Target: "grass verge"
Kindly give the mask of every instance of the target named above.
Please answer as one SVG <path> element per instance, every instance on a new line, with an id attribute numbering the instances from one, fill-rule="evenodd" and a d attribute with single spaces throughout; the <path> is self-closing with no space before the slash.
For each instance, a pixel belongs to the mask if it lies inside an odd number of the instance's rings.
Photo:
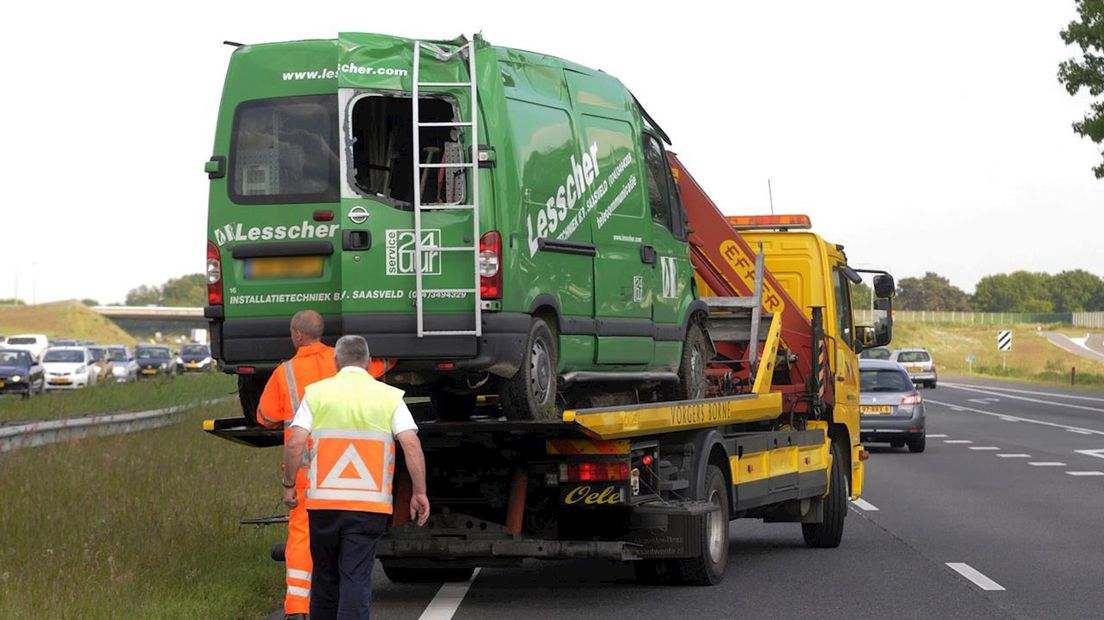
<path id="1" fill-rule="evenodd" d="M 970 374 L 1056 385 L 1070 385 L 1070 368 L 1077 367 L 1077 386 L 1104 392 L 1104 364 L 1066 351 L 1052 344 L 1039 334 L 1036 325 L 972 326 L 902 322 L 894 325 L 893 341 L 889 348 L 923 347 L 931 352 L 941 374 L 966 375 Z M 1011 330 L 1013 334 L 1013 351 L 1004 354 L 997 350 L 996 338 L 998 330 Z M 976 358 L 971 369 L 966 357 L 971 355 Z M 1081 330 L 1082 337 L 1087 330 Z"/>
<path id="2" fill-rule="evenodd" d="M 235 394 L 237 386 L 235 377 L 221 373 L 205 373 L 166 378 L 152 378 L 129 384 L 108 384 L 67 392 L 54 392 L 41 394 L 25 400 L 17 395 L 7 395 L 0 399 L 0 421 L 57 419 L 99 413 L 111 413 L 123 411 L 139 411 L 192 403 Z"/>
<path id="3" fill-rule="evenodd" d="M 11 335 L 26 333 L 40 333 L 52 338 L 73 338 L 107 344 L 125 344 L 133 346 L 136 340 L 111 321 L 95 312 L 90 308 L 76 301 L 60 301 L 28 306 L 13 306 L 0 308 L 0 334 Z"/>
<path id="4" fill-rule="evenodd" d="M 154 430 L 27 449 L 0 455 L 0 508 L 0 618 L 259 618 L 282 601 L 283 566 L 267 558 L 271 544 L 286 538 L 286 527 L 276 525 L 261 529 L 236 525 L 240 518 L 284 513 L 277 481 L 279 451 L 248 448 L 206 435 L 199 429 L 202 418 L 237 415 L 237 403 L 226 403 L 185 413 L 181 423 Z"/>

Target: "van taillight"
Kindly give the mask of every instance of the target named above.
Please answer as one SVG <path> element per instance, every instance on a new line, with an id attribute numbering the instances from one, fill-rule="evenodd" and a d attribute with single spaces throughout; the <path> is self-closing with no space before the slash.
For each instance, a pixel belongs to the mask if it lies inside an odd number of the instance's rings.
<path id="1" fill-rule="evenodd" d="M 207 247 L 206 276 L 207 280 L 207 293 L 208 305 L 223 305 L 223 294 L 220 253 L 218 247 L 213 243 L 208 240 Z"/>
<path id="2" fill-rule="evenodd" d="M 480 288 L 480 297 L 484 300 L 496 300 L 502 298 L 502 274 L 501 270 L 502 254 L 502 242 L 501 235 L 496 231 L 490 231 L 481 236 L 479 250 Z"/>

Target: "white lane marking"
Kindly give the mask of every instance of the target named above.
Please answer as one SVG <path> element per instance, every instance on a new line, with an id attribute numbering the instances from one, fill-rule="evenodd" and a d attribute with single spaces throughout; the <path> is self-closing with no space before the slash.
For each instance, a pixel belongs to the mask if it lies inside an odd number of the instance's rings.
<path id="1" fill-rule="evenodd" d="M 948 436 L 949 435 L 943 434 L 926 434 L 927 438 L 947 438 Z"/>
<path id="2" fill-rule="evenodd" d="M 1004 416 L 1005 417 L 1000 417 L 998 418 L 1002 421 L 1009 422 L 1014 422 L 1018 421 L 1016 419 L 1012 417 Z"/>
<path id="3" fill-rule="evenodd" d="M 1075 450 L 1076 453 L 1080 454 L 1104 459 L 1104 449 L 1095 449 L 1091 450 Z"/>
<path id="4" fill-rule="evenodd" d="M 1002 449 L 995 446 L 970 446 L 969 448 L 970 450 L 985 451 L 994 451 Z"/>
<path id="5" fill-rule="evenodd" d="M 969 411 L 996 417 L 1011 417 L 1018 421 L 1026 422 L 1068 430 L 1081 431 L 1081 434 L 1094 434 L 1104 436 L 1104 431 L 1088 429 L 1028 418 L 1013 416 L 986 411 L 974 408 L 965 408 Z M 948 403 L 927 399 L 925 402 L 942 406 L 953 406 Z"/>
<path id="6" fill-rule="evenodd" d="M 946 439 L 948 440 L 944 440 L 944 443 L 949 444 L 968 444 L 973 443 L 972 440 L 950 439 Z"/>
<path id="7" fill-rule="evenodd" d="M 1104 408 L 1087 406 L 1060 402 L 1050 401 L 1022 396 L 1017 396 L 1010 394 L 998 393 L 963 385 L 954 385 L 952 389 L 957 389 L 979 393 L 999 396 L 1012 399 L 1041 404 L 1045 404 L 1063 407 L 1104 413 Z M 974 398 L 969 400 L 976 402 Z"/>
<path id="8" fill-rule="evenodd" d="M 1000 398 L 978 398 L 976 399 L 972 398 L 967 401 L 982 404 L 990 404 L 995 402 L 999 402 Z"/>
<path id="9" fill-rule="evenodd" d="M 1066 471 L 1065 473 L 1072 476 L 1104 476 L 1104 471 Z"/>
<path id="10" fill-rule="evenodd" d="M 1003 458 L 1031 458 L 1031 455 L 1027 454 L 1019 453 L 1011 454 L 1013 453 L 1004 453 L 1000 454 L 997 454 L 998 457 Z"/>
<path id="11" fill-rule="evenodd" d="M 1006 589 L 966 563 L 948 562 L 946 565 L 976 585 L 983 590 L 990 591 L 1003 591 Z"/>
<path id="12" fill-rule="evenodd" d="M 956 406 L 953 406 L 949 408 L 953 411 L 959 412 L 964 411 L 964 409 Z"/>
<path id="13" fill-rule="evenodd" d="M 1061 398 L 1099 402 L 1104 403 L 1104 398 L 1087 396 L 1056 393 L 1026 390 L 1003 387 L 987 386 L 976 386 L 967 384 L 940 382 L 941 386 L 961 388 L 974 388 L 983 387 L 986 389 L 1002 392 L 1047 396 L 1057 398 Z"/>
<path id="14" fill-rule="evenodd" d="M 863 499 L 859 498 L 860 499 L 853 500 L 852 504 L 865 511 L 870 512 L 879 510 L 880 509 Z"/>
<path id="15" fill-rule="evenodd" d="M 1067 428 L 1068 432 L 1084 435 L 1089 435 L 1093 434 L 1092 432 L 1085 430 L 1080 429 L 1076 429 L 1070 428 L 1072 429 L 1068 429 Z"/>
<path id="16" fill-rule="evenodd" d="M 1033 466 L 1042 467 L 1049 467 L 1062 466 L 1062 467 L 1066 466 L 1066 463 L 1060 462 L 1029 462 L 1029 465 Z"/>
<path id="17" fill-rule="evenodd" d="M 468 581 L 461 583 L 444 583 L 420 616 L 418 620 L 450 620 L 455 614 L 463 599 L 481 570 L 477 567 Z"/>

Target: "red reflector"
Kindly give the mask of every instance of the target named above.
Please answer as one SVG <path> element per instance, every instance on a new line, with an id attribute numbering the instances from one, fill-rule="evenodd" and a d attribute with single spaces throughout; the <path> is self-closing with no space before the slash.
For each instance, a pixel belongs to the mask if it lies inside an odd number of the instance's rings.
<path id="1" fill-rule="evenodd" d="M 237 369 L 238 374 L 255 374 L 256 370 L 255 367 L 249 366 L 242 366 Z"/>
<path id="2" fill-rule="evenodd" d="M 436 368 L 440 370 L 450 370 L 455 369 L 456 365 L 452 362 L 441 362 L 436 364 Z"/>
<path id="3" fill-rule="evenodd" d="M 578 462 L 574 463 L 568 463 L 567 481 L 582 482 L 613 481 L 624 480 L 628 478 L 629 466 L 628 462 Z"/>
<path id="4" fill-rule="evenodd" d="M 331 210 L 317 210 L 313 212 L 313 221 L 326 222 L 334 220 L 334 212 Z"/>
<path id="5" fill-rule="evenodd" d="M 650 466 L 653 462 L 653 457 L 650 455 L 645 455 L 642 459 L 642 463 L 646 466 Z"/>

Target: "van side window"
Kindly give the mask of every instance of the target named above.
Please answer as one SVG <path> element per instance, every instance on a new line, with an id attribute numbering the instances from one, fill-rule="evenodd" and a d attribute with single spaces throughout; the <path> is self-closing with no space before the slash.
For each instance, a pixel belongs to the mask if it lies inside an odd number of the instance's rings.
<path id="1" fill-rule="evenodd" d="M 248 101 L 239 105 L 235 113 L 230 158 L 230 197 L 238 204 L 285 204 L 315 202 L 336 202 L 339 198 L 338 186 L 339 164 L 337 157 L 337 99 L 333 94 Z"/>
<path id="2" fill-rule="evenodd" d="M 351 139 L 350 184 L 365 198 L 373 198 L 403 209 L 411 210 L 414 200 L 413 157 L 418 156 L 422 164 L 463 163 L 469 159 L 470 143 L 466 147 L 462 127 L 420 127 L 420 148 L 412 148 L 412 107 L 410 96 L 381 96 L 371 95 L 356 99 L 352 109 L 350 131 Z M 422 204 L 462 203 L 467 197 L 467 169 L 462 167 L 423 168 L 418 181 Z M 423 97 L 419 102 L 419 122 L 424 123 L 443 123 L 457 120 L 453 104 L 441 98 Z"/>
<path id="3" fill-rule="evenodd" d="M 643 134 L 643 146 L 645 161 L 648 201 L 653 220 L 673 231 L 672 202 L 668 180 L 668 166 L 661 147 L 657 139 L 648 134 Z"/>

